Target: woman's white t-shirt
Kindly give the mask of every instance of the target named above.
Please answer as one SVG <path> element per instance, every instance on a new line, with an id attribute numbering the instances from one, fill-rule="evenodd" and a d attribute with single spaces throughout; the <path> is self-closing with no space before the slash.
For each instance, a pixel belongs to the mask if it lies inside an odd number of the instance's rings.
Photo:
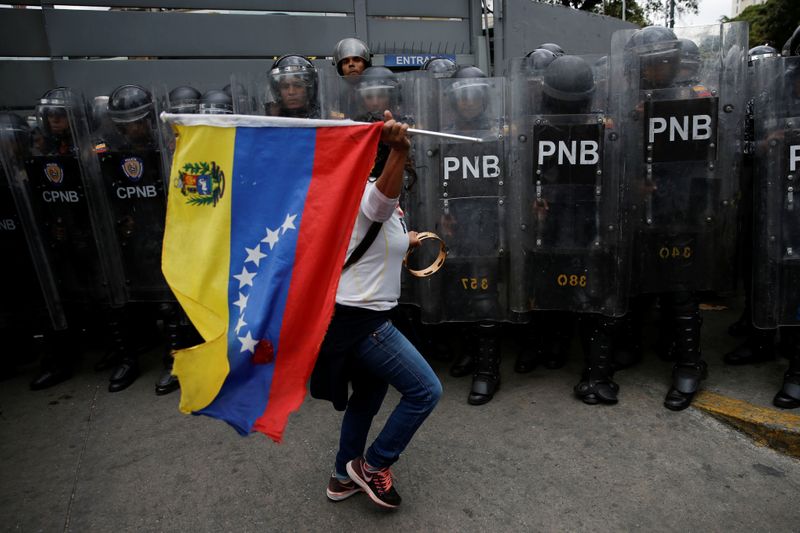
<path id="1" fill-rule="evenodd" d="M 396 306 L 401 290 L 401 279 L 402 261 L 409 245 L 409 239 L 402 212 L 399 206 L 398 198 L 388 198 L 378 190 L 373 182 L 368 182 L 363 193 L 359 212 L 351 236 L 346 256 L 348 257 L 364 238 L 373 221 L 382 222 L 381 228 L 374 241 L 361 258 L 342 273 L 336 296 L 336 303 L 341 305 L 364 308 L 377 311 L 386 311 Z"/>

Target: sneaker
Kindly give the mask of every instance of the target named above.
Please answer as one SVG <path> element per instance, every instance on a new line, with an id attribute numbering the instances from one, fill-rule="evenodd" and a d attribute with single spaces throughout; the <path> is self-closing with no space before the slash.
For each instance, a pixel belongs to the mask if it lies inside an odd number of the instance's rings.
<path id="1" fill-rule="evenodd" d="M 326 491 L 327 497 L 333 501 L 341 501 L 357 493 L 362 491 L 362 488 L 354 483 L 351 479 L 344 481 L 340 480 L 335 474 L 332 474 Z"/>
<path id="2" fill-rule="evenodd" d="M 391 472 L 388 467 L 374 472 L 367 471 L 365 467 L 366 463 L 363 457 L 359 457 L 347 463 L 346 467 L 349 475 L 354 482 L 361 487 L 368 496 L 378 505 L 387 508 L 397 508 L 401 502 L 401 498 L 393 486 L 393 480 Z"/>

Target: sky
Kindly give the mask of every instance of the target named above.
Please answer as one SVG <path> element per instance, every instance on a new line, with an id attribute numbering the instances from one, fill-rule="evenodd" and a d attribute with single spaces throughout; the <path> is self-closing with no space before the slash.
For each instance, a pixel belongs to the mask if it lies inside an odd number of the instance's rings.
<path id="1" fill-rule="evenodd" d="M 687 26 L 711 24 L 718 23 L 720 17 L 724 15 L 727 16 L 732 16 L 731 7 L 731 0 L 699 0 L 699 11 L 697 15 L 687 15 L 676 17 L 676 26 Z"/>

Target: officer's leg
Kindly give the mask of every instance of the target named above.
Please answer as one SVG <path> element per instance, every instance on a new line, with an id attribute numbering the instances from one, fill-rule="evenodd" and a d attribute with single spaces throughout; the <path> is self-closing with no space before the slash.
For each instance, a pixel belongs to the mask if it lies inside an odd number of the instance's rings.
<path id="1" fill-rule="evenodd" d="M 71 377 L 78 353 L 77 340 L 74 334 L 74 330 L 70 328 L 63 330 L 55 330 L 49 328 L 44 334 L 44 353 L 42 357 L 40 372 L 30 384 L 30 390 L 39 390 L 51 387 Z"/>
<path id="2" fill-rule="evenodd" d="M 542 360 L 545 367 L 549 369 L 557 369 L 563 367 L 566 363 L 567 358 L 571 342 L 575 318 L 575 314 L 570 312 L 562 311 L 549 311 L 544 314 L 546 317 L 543 324 L 543 330 L 544 346 L 542 356 Z"/>
<path id="3" fill-rule="evenodd" d="M 675 328 L 675 341 L 676 363 L 673 368 L 672 383 L 664 402 L 666 408 L 677 411 L 688 407 L 699 387 L 700 383 L 707 375 L 707 365 L 701 358 L 700 339 L 702 320 L 699 309 L 699 303 L 695 295 L 687 291 L 662 294 L 662 305 L 667 305 L 673 312 Z"/>
<path id="4" fill-rule="evenodd" d="M 531 313 L 531 320 L 529 323 L 512 326 L 516 333 L 518 352 L 514 367 L 515 372 L 520 373 L 529 373 L 536 367 L 541 358 L 541 346 L 538 322 L 541 318 L 542 313 Z"/>
<path id="5" fill-rule="evenodd" d="M 469 324 L 460 327 L 461 332 L 461 348 L 454 361 L 450 369 L 450 374 L 454 377 L 462 377 L 470 374 L 474 372 L 477 358 L 478 346 L 478 339 L 477 330 L 475 324 Z M 445 325 L 436 325 L 435 328 L 440 331 L 444 331 Z"/>
<path id="6" fill-rule="evenodd" d="M 109 379 L 109 392 L 118 392 L 124 390 L 136 380 L 140 372 L 138 358 L 131 350 L 126 338 L 126 321 L 129 317 L 127 306 L 120 308 L 112 308 L 106 311 L 106 324 L 111 348 L 117 355 L 119 362 L 112 372 Z"/>
<path id="7" fill-rule="evenodd" d="M 646 301 L 641 298 L 633 298 L 631 302 L 630 311 L 622 317 L 614 320 L 612 331 L 612 365 L 615 370 L 622 370 L 633 366 L 640 362 L 643 356 L 642 341 L 643 314 L 646 309 Z"/>
<path id="8" fill-rule="evenodd" d="M 579 321 L 581 336 L 585 357 L 585 368 L 580 382 L 575 386 L 574 391 L 577 397 L 587 404 L 595 404 L 599 403 L 612 404 L 617 403 L 618 386 L 613 380 L 613 370 L 611 358 L 613 340 L 617 335 L 621 320 L 592 314 L 588 314 L 581 317 Z"/>
<path id="9" fill-rule="evenodd" d="M 774 342 L 776 333 L 776 329 L 765 329 L 749 328 L 749 333 L 748 337 L 745 341 L 730 352 L 725 354 L 723 358 L 725 364 L 732 365 L 744 365 L 758 363 L 774 359 L 775 355 Z"/>
<path id="10" fill-rule="evenodd" d="M 472 405 L 481 405 L 490 401 L 500 385 L 500 325 L 493 323 L 481 323 L 470 328 L 477 337 L 477 349 L 475 368 L 471 390 L 467 402 Z"/>
<path id="11" fill-rule="evenodd" d="M 786 346 L 791 348 L 789 369 L 785 372 L 782 388 L 778 391 L 773 400 L 773 404 L 778 407 L 785 409 L 791 409 L 800 407 L 800 328 L 796 327 L 786 327 L 781 329 L 781 335 L 787 337 L 786 341 Z"/>

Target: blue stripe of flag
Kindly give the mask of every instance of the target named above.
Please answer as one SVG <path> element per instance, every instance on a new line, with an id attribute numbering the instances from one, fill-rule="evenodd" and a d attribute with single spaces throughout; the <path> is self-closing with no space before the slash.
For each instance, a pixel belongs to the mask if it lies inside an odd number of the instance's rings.
<path id="1" fill-rule="evenodd" d="M 248 435 L 256 419 L 265 411 L 274 369 L 274 362 L 254 365 L 252 352 L 242 350 L 241 338 L 249 334 L 254 340 L 265 339 L 272 342 L 274 353 L 278 353 L 280 332 L 293 268 L 299 226 L 313 170 L 316 130 L 312 128 L 252 128 L 238 127 L 234 144 L 233 175 L 227 193 L 231 194 L 231 245 L 230 256 L 228 357 L 230 372 L 219 394 L 209 406 L 198 412 L 225 420 L 241 434 Z M 232 276 L 241 274 L 244 266 L 249 273 L 257 272 L 252 280 L 253 286 L 243 285 Z M 266 255 L 257 266 L 253 261 L 245 262 L 248 256 L 246 249 L 258 248 Z M 266 242 L 267 228 L 278 232 L 278 239 L 273 248 Z M 235 303 L 241 293 L 248 298 L 243 316 Z M 296 229 L 282 229 L 288 215 L 296 215 L 293 224 Z M 247 324 L 235 331 L 241 316 Z"/>

